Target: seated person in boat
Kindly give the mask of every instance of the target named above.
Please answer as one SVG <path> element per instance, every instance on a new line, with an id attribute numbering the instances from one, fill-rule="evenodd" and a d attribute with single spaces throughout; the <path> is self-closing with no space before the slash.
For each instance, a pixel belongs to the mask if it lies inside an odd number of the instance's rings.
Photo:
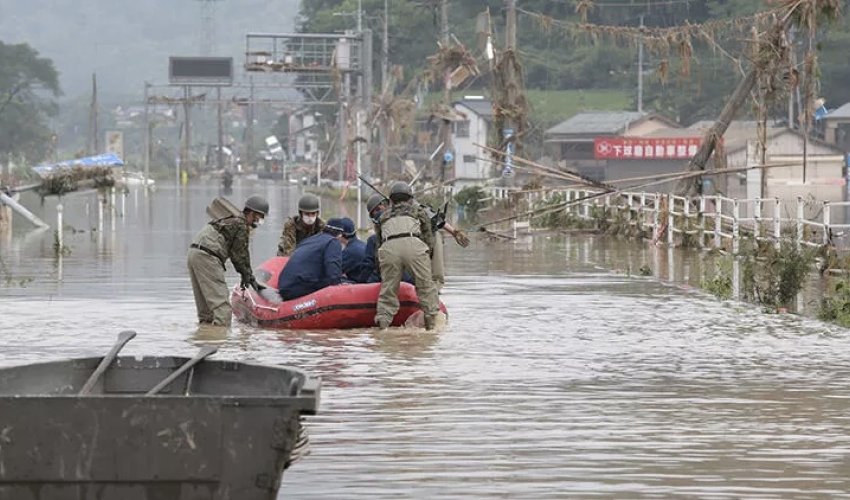
<path id="1" fill-rule="evenodd" d="M 320 208 L 320 199 L 314 194 L 307 193 L 300 198 L 298 204 L 298 215 L 287 219 L 284 224 L 278 247 L 277 256 L 288 256 L 292 254 L 297 244 L 303 240 L 313 235 L 320 234 L 325 223 L 319 216 Z"/>
<path id="2" fill-rule="evenodd" d="M 348 276 L 355 281 L 361 283 L 375 283 L 381 281 L 379 267 L 377 259 L 377 251 L 376 236 L 374 233 L 368 237 L 364 247 L 364 255 L 359 272 L 354 277 Z M 379 194 L 373 194 L 367 201 L 367 214 L 374 224 L 377 224 L 381 214 L 389 205 L 389 201 Z"/>
<path id="3" fill-rule="evenodd" d="M 341 219 L 343 232 L 339 239 L 343 247 L 342 256 L 342 271 L 346 278 L 352 281 L 358 281 L 365 256 L 366 243 L 358 238 L 356 233 L 355 224 L 350 218 L 346 217 Z"/>
<path id="4" fill-rule="evenodd" d="M 342 277 L 342 246 L 338 238 L 342 235 L 343 229 L 341 219 L 330 219 L 324 226 L 323 231 L 316 235 L 306 238 L 297 245 L 280 275 L 279 281 L 280 295 L 285 300 L 290 300 L 310 294 L 328 286 L 340 284 Z"/>

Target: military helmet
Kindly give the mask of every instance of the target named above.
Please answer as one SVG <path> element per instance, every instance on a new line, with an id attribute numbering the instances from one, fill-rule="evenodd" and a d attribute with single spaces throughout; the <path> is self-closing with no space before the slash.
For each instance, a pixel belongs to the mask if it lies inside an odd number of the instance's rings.
<path id="1" fill-rule="evenodd" d="M 371 214 L 377 206 L 388 201 L 381 195 L 376 193 L 369 197 L 366 204 L 367 213 Z"/>
<path id="2" fill-rule="evenodd" d="M 300 198 L 298 202 L 298 208 L 299 212 L 316 212 L 320 211 L 320 199 L 315 195 L 310 193 L 306 193 Z"/>
<path id="3" fill-rule="evenodd" d="M 267 200 L 263 197 L 258 195 L 252 195 L 246 200 L 244 208 L 261 214 L 265 217 L 268 213 L 269 209 L 269 204 Z"/>
<path id="4" fill-rule="evenodd" d="M 397 181 L 391 187 L 389 196 L 392 201 L 403 201 L 413 197 L 412 191 L 409 185 L 402 181 Z"/>

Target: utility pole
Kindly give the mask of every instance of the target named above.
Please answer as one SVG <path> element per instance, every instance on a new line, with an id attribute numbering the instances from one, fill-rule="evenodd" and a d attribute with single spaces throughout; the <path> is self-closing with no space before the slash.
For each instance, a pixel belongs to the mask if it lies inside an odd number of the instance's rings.
<path id="1" fill-rule="evenodd" d="M 150 177 L 150 164 L 151 142 L 151 135 L 149 113 L 149 91 L 150 85 L 148 82 L 144 82 L 144 153 L 143 151 L 144 165 L 145 185 L 147 188 L 147 181 Z"/>
<path id="2" fill-rule="evenodd" d="M 191 136 L 190 113 L 191 90 L 189 86 L 184 86 L 184 99 L 183 103 L 184 107 L 184 138 L 180 164 L 176 171 L 176 184 L 179 188 L 180 182 L 180 169 L 182 168 L 188 171 L 190 158 Z"/>
<path id="3" fill-rule="evenodd" d="M 217 169 L 224 169 L 223 154 L 223 136 L 222 113 L 221 87 L 217 87 L 217 127 Z"/>
<path id="4" fill-rule="evenodd" d="M 440 170 L 440 183 L 446 182 L 446 172 L 450 158 L 453 163 L 454 158 L 448 155 L 453 155 L 453 147 L 451 133 L 451 123 L 448 119 L 444 119 L 442 124 L 441 139 L 444 145 L 443 150 L 443 156 L 439 159 L 441 167 Z M 448 47 L 450 43 L 450 37 L 448 19 L 448 0 L 441 0 L 441 39 L 443 47 Z M 451 91 L 450 71 L 447 67 L 443 76 L 444 80 L 443 99 L 443 103 L 446 109 L 450 109 Z"/>
<path id="5" fill-rule="evenodd" d="M 386 97 L 388 90 L 388 30 L 389 4 L 388 0 L 384 0 L 383 30 L 382 45 L 381 78 L 381 91 L 382 97 Z M 381 165 L 379 170 L 381 179 L 386 179 L 388 175 L 388 130 L 389 120 L 386 116 L 381 128 L 379 137 L 381 149 Z"/>
<path id="6" fill-rule="evenodd" d="M 89 156 L 97 154 L 99 150 L 98 129 L 98 114 L 96 73 L 92 73 L 92 94 L 90 106 L 89 123 L 89 134 L 87 147 Z"/>
<path id="7" fill-rule="evenodd" d="M 502 175 L 509 178 L 508 185 L 513 185 L 513 154 L 515 150 L 516 142 L 516 130 L 517 126 L 511 118 L 507 117 L 504 123 L 504 127 L 502 131 L 502 137 L 505 144 L 505 167 Z M 516 50 L 516 23 L 517 19 L 516 12 L 516 0 L 506 0 L 507 13 L 506 24 L 506 47 L 505 54 L 514 54 Z M 505 90 L 508 103 L 512 105 L 517 102 L 517 80 L 519 76 L 514 71 L 515 66 L 512 64 L 506 64 L 505 69 L 511 73 L 505 76 L 506 86 Z"/>
<path id="8" fill-rule="evenodd" d="M 255 163 L 254 162 L 254 119 L 254 87 L 253 76 L 249 76 L 249 84 L 250 88 L 249 93 L 250 97 L 247 109 L 246 143 L 246 157 L 243 163 L 247 166 L 254 167 Z"/>
<path id="9" fill-rule="evenodd" d="M 643 112 L 643 67 L 644 49 L 643 38 L 641 37 L 639 41 L 638 52 L 638 71 L 637 110 L 639 113 Z M 640 15 L 640 29 L 644 28 L 644 15 Z"/>

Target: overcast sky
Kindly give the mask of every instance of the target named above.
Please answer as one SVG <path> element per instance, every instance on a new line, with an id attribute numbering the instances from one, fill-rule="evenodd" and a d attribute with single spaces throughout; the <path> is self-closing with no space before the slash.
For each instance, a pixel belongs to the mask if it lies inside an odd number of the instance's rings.
<path id="1" fill-rule="evenodd" d="M 0 39 L 5 43 L 28 43 L 43 55 L 52 59 L 60 73 L 60 84 L 68 99 L 89 92 L 92 71 L 97 73 L 99 89 L 105 93 L 128 94 L 141 94 L 145 79 L 154 83 L 167 83 L 167 60 L 170 55 L 200 55 L 202 48 L 202 2 L 198 0 L 85 0 L 70 1 L 42 0 L 0 0 Z M 234 57 L 234 65 L 238 75 L 242 68 L 246 32 L 293 32 L 298 0 L 221 0 L 213 2 L 217 55 Z"/>

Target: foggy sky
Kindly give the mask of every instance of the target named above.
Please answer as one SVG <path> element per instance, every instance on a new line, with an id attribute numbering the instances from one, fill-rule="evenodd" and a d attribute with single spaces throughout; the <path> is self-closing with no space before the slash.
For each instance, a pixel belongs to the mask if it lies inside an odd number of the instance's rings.
<path id="1" fill-rule="evenodd" d="M 89 92 L 92 72 L 97 73 L 99 91 L 109 94 L 141 94 L 144 80 L 157 84 L 167 83 L 167 63 L 169 55 L 202 55 L 202 3 L 197 0 L 0 0 L 0 41 L 7 43 L 29 43 L 42 55 L 52 59 L 60 74 L 60 84 L 67 98 Z M 299 0 L 222 0 L 214 2 L 216 45 L 218 50 L 213 55 L 232 56 L 237 77 L 242 73 L 246 32 L 293 32 Z"/>

